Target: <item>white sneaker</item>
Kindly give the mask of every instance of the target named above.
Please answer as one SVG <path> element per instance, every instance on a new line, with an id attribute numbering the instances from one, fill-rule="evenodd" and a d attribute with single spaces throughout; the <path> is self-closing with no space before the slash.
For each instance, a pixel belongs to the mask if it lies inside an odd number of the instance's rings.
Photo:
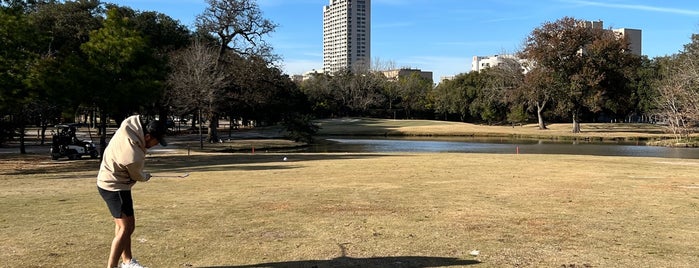
<path id="1" fill-rule="evenodd" d="M 121 268 L 149 268 L 143 266 L 135 259 L 131 259 L 129 263 L 122 263 Z"/>

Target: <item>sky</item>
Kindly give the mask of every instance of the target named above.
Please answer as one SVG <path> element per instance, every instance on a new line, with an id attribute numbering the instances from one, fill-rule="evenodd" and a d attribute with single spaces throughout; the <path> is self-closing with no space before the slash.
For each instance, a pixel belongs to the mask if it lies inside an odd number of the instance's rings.
<path id="1" fill-rule="evenodd" d="M 414 68 L 432 72 L 436 83 L 441 77 L 470 72 L 472 56 L 488 56 L 500 54 L 511 54 L 521 50 L 525 39 L 537 28 L 548 22 L 554 22 L 564 17 L 571 17 L 583 20 L 602 20 L 605 28 L 629 28 L 642 30 L 642 53 L 650 58 L 675 54 L 681 51 L 684 45 L 690 43 L 692 33 L 699 33 L 699 1 L 690 0 L 371 0 L 371 59 L 383 66 Z M 278 25 L 275 32 L 265 38 L 283 60 L 279 64 L 285 73 L 291 75 L 322 69 L 322 40 L 323 6 L 329 5 L 329 0 L 257 0 L 263 16 Z M 142 11 L 155 11 L 168 15 L 193 29 L 196 15 L 201 14 L 207 6 L 205 0 L 103 0 Z"/>

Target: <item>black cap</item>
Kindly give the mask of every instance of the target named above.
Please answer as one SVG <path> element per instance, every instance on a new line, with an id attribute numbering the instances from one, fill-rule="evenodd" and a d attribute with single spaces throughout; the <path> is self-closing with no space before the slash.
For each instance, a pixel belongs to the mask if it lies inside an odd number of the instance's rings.
<path id="1" fill-rule="evenodd" d="M 167 146 L 167 143 L 164 137 L 165 136 L 167 132 L 167 128 L 166 128 L 164 123 L 159 121 L 160 120 L 155 120 L 148 123 L 145 129 L 145 133 L 148 134 L 157 139 L 162 146 Z"/>

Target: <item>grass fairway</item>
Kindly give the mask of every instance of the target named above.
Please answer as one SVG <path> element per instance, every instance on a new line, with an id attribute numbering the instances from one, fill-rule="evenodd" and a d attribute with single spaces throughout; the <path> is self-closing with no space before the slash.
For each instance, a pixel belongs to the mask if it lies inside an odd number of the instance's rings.
<path id="1" fill-rule="evenodd" d="M 426 120 L 396 120 L 365 118 L 342 118 L 336 119 L 318 120 L 320 128 L 319 135 L 357 135 L 380 136 L 461 136 L 496 137 L 524 138 L 566 140 L 587 140 L 608 141 L 641 140 L 652 140 L 674 138 L 671 134 L 666 133 L 661 126 L 652 124 L 614 123 L 581 123 L 581 133 L 572 133 L 572 124 L 561 123 L 553 124 L 548 124 L 546 130 L 539 130 L 537 124 L 531 124 L 512 126 L 496 126 L 480 125 L 468 123 Z"/>
<path id="2" fill-rule="evenodd" d="M 699 179 L 699 160 L 647 158 L 552 155 L 458 154 L 437 153 L 421 154 L 200 154 L 189 157 L 183 154 L 154 155 L 148 158 L 147 167 L 152 172 L 191 172 L 187 179 L 154 179 L 150 182 L 137 184 L 134 189 L 138 227 L 133 237 L 134 255 L 151 268 L 164 267 L 695 267 L 699 260 Z M 0 257 L 3 267 L 104 267 L 114 229 L 111 217 L 96 190 L 95 180 L 98 164 L 96 160 L 50 161 L 46 155 L 6 156 L 0 161 Z M 481 255 L 471 256 L 468 252 L 478 249 Z"/>

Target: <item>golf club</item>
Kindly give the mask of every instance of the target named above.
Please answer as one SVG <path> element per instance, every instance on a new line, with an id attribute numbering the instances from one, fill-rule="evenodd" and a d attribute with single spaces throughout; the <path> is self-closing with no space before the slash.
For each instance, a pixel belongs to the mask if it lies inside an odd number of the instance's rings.
<path id="1" fill-rule="evenodd" d="M 187 173 L 182 173 L 184 174 L 151 174 L 151 177 L 166 178 L 184 178 L 189 176 L 191 174 Z"/>

